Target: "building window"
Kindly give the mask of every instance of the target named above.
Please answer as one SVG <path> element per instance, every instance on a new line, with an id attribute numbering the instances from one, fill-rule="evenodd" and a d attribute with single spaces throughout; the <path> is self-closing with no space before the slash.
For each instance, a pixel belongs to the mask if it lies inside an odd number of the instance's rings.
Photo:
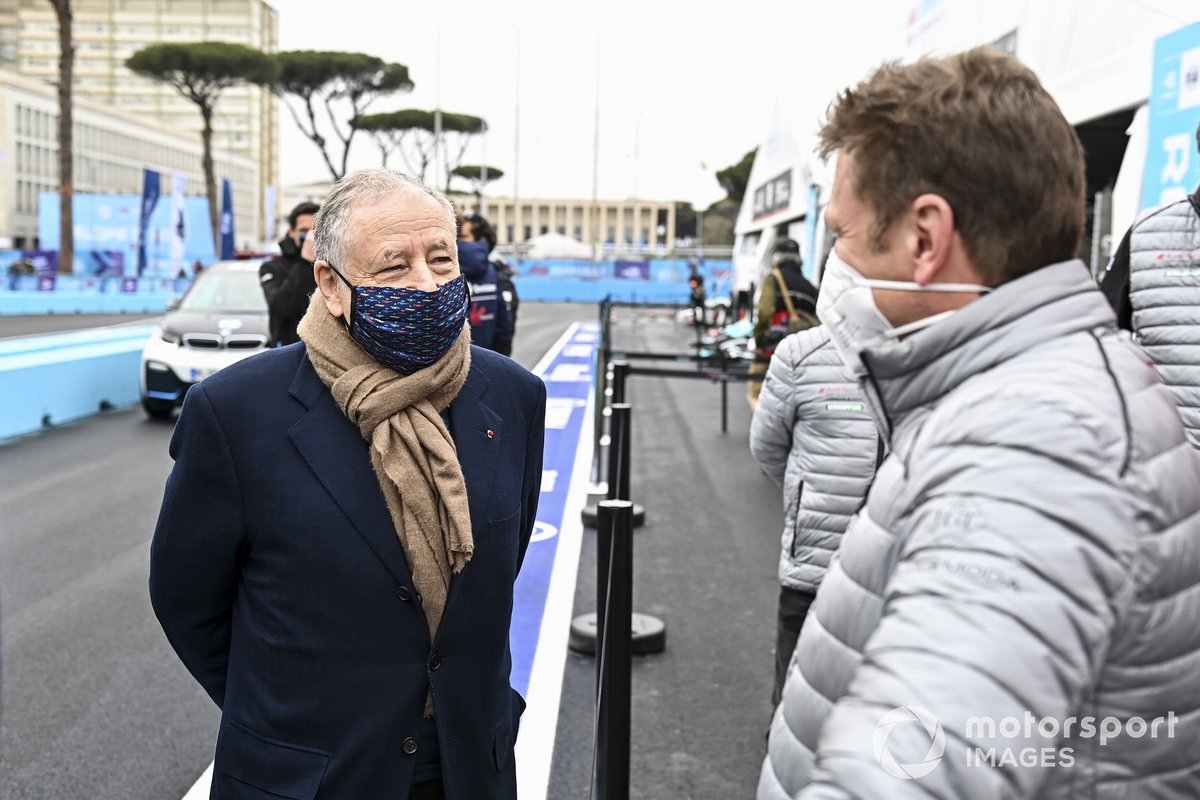
<path id="1" fill-rule="evenodd" d="M 507 225 L 506 234 L 507 234 L 506 239 L 507 242 L 512 242 L 514 237 L 514 225 L 511 224 Z"/>
<path id="2" fill-rule="evenodd" d="M 525 225 L 523 233 L 524 233 L 523 239 L 527 241 L 532 238 L 532 225 Z"/>
<path id="3" fill-rule="evenodd" d="M 582 226 L 575 226 L 573 233 L 575 239 L 582 241 L 583 237 L 582 232 Z"/>

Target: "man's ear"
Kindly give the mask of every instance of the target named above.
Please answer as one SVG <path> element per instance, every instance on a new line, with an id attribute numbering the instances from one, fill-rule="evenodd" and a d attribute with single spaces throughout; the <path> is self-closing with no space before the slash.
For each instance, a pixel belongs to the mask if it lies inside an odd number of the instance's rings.
<path id="1" fill-rule="evenodd" d="M 317 286 L 323 297 L 326 307 L 331 315 L 343 318 L 345 311 L 340 290 L 341 283 L 330 264 L 324 260 L 316 260 L 314 264 L 314 276 Z"/>
<path id="2" fill-rule="evenodd" d="M 941 273 L 951 255 L 956 232 L 954 213 L 949 203 L 940 195 L 929 193 L 916 197 L 910 207 L 910 222 L 909 253 L 914 265 L 913 280 L 921 285 L 928 285 Z"/>

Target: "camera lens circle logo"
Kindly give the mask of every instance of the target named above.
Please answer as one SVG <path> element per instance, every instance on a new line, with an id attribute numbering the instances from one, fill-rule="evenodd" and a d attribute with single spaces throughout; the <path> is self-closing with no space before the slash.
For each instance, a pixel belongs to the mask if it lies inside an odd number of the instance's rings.
<path id="1" fill-rule="evenodd" d="M 873 739 L 874 754 L 885 771 L 897 778 L 908 780 L 921 778 L 933 771 L 941 761 L 945 750 L 945 735 L 940 723 L 930 712 L 920 707 L 904 706 L 892 710 L 885 714 L 877 725 Z M 897 759 L 888 746 L 893 729 L 900 726 L 907 738 L 912 736 L 913 729 L 920 729 L 928 739 L 929 745 L 925 756 L 919 760 L 903 763 Z"/>

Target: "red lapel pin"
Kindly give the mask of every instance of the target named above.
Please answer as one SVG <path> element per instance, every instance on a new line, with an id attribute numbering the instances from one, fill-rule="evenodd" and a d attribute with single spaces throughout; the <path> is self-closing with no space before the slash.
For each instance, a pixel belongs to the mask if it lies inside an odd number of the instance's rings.
<path id="1" fill-rule="evenodd" d="M 494 431 L 490 430 L 487 430 L 486 433 L 487 437 L 490 439 L 494 438 Z"/>

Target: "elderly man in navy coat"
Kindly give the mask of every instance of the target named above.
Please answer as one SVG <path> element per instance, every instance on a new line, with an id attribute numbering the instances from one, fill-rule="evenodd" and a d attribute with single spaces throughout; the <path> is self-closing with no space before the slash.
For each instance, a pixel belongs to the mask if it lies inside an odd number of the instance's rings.
<path id="1" fill-rule="evenodd" d="M 302 341 L 231 366 L 189 391 L 170 449 L 175 460 L 152 545 L 150 591 L 156 614 L 182 662 L 222 710 L 211 798 L 441 798 L 467 800 L 516 797 L 513 747 L 524 702 L 510 687 L 509 633 L 514 587 L 534 522 L 541 480 L 545 386 L 512 361 L 470 344 L 466 288 L 456 260 L 454 212 L 445 198 L 414 179 L 381 169 L 354 173 L 335 184 L 316 220 L 314 231 L 316 291 L 300 329 Z"/>

